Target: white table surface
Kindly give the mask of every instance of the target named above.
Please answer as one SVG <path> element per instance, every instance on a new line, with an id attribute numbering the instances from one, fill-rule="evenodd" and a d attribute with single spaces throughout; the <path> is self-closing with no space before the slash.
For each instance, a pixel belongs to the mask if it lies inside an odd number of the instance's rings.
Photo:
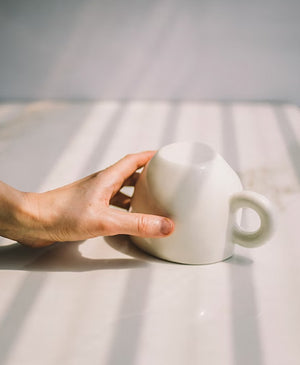
<path id="1" fill-rule="evenodd" d="M 151 257 L 136 249 L 126 236 L 100 237 L 82 242 L 56 244 L 36 251 L 5 239 L 1 239 L 0 252 L 0 365 L 114 364 L 171 365 L 181 364 L 264 365 L 300 364 L 300 354 L 300 111 L 296 106 L 285 104 L 249 103 L 145 102 L 139 101 L 125 102 L 103 101 L 91 103 L 43 102 L 23 104 L 5 103 L 0 105 L 0 179 L 24 191 L 43 191 L 74 180 L 109 165 L 128 153 L 149 149 L 155 149 L 170 142 L 182 140 L 199 140 L 209 144 L 223 155 L 239 174 L 245 187 L 264 194 L 273 201 L 277 212 L 277 231 L 269 243 L 257 249 L 236 248 L 234 257 L 224 262 L 203 266 L 191 266 L 168 263 Z M 249 213 L 245 220 L 248 225 L 254 224 L 254 218 Z"/>

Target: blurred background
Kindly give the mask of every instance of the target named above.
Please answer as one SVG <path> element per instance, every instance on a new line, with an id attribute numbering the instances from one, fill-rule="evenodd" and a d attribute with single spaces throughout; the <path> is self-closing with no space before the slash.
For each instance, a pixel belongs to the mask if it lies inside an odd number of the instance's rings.
<path id="1" fill-rule="evenodd" d="M 264 0 L 260 1 L 210 0 L 53 0 L 0 0 L 0 101 L 14 100 L 27 101 L 47 98 L 81 100 L 108 99 L 183 100 L 210 100 L 285 101 L 300 104 L 300 28 L 299 24 L 300 0 Z"/>

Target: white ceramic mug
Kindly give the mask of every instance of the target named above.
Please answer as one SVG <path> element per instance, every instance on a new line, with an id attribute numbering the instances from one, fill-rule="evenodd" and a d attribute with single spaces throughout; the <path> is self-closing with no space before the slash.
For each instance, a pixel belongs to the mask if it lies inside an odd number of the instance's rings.
<path id="1" fill-rule="evenodd" d="M 208 146 L 197 142 L 181 142 L 162 147 L 145 167 L 136 185 L 131 205 L 131 211 L 136 212 L 163 215 L 170 217 L 175 223 L 175 230 L 170 236 L 162 238 L 148 238 L 132 237 L 135 244 L 143 250 L 157 257 L 170 261 L 189 264 L 207 264 L 217 262 L 228 258 L 233 255 L 234 243 L 247 247 L 258 247 L 267 241 L 273 232 L 274 222 L 271 204 L 265 197 L 257 193 L 243 190 L 239 177 L 223 158 Z M 257 230 L 248 232 L 240 227 L 240 208 L 250 208 L 257 212 L 260 219 L 260 225 Z"/>

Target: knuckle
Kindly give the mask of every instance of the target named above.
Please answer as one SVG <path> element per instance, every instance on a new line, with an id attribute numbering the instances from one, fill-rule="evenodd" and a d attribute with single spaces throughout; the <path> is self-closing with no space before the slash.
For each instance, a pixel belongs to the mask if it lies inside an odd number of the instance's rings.
<path id="1" fill-rule="evenodd" d="M 130 153 L 125 155 L 125 159 L 131 159 L 135 156 L 134 155 Z"/>
<path id="2" fill-rule="evenodd" d="M 139 234 L 143 234 L 147 233 L 149 226 L 148 221 L 144 215 L 142 215 L 138 217 L 137 224 L 137 230 Z"/>
<path id="3" fill-rule="evenodd" d="M 95 230 L 97 234 L 104 235 L 109 235 L 111 233 L 112 229 L 111 225 L 109 225 L 109 223 L 105 221 L 100 221 L 102 220 L 98 221 L 97 222 L 95 225 Z"/>

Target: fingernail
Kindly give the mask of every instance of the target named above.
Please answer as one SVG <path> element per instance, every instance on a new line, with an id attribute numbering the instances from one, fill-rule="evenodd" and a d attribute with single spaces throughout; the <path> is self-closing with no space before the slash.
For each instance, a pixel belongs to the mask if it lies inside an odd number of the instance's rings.
<path id="1" fill-rule="evenodd" d="M 173 225 L 171 221 L 168 219 L 163 219 L 161 222 L 160 231 L 163 235 L 167 235 L 171 233 L 173 229 Z"/>

